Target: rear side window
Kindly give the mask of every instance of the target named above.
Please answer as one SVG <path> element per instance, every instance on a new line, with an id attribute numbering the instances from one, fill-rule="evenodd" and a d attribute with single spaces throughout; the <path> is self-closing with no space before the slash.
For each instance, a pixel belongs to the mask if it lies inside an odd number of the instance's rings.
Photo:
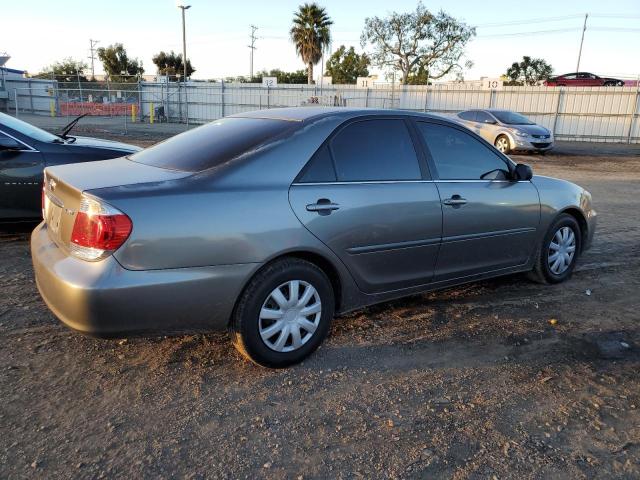
<path id="1" fill-rule="evenodd" d="M 348 125 L 337 134 L 331 142 L 331 148 L 338 181 L 346 182 L 353 181 L 417 180 L 421 178 L 421 172 L 412 140 L 404 121 L 400 119 L 381 119 L 360 121 Z"/>
<path id="2" fill-rule="evenodd" d="M 299 182 L 304 183 L 336 182 L 336 176 L 331 156 L 327 145 L 325 145 L 319 149 L 310 161 L 300 177 Z"/>
<path id="3" fill-rule="evenodd" d="M 295 127 L 295 123 L 281 120 L 246 118 L 224 118 L 188 131 L 128 157 L 133 161 L 156 167 L 191 172 L 197 172 L 221 165 L 241 155 L 268 143 L 274 138 Z"/>
<path id="4" fill-rule="evenodd" d="M 421 122 L 417 122 L 418 129 L 425 140 L 434 162 L 440 179 L 445 180 L 467 180 L 492 179 L 497 175 L 487 176 L 490 172 L 501 170 L 508 173 L 508 167 L 505 161 L 489 148 L 470 135 L 457 129 L 443 125 Z"/>

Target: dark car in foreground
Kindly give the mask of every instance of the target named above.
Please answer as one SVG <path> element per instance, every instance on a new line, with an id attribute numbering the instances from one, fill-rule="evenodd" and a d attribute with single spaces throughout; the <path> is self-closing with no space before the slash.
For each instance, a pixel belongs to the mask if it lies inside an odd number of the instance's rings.
<path id="1" fill-rule="evenodd" d="M 64 128 L 62 135 L 55 135 L 9 115 L 0 113 L 0 221 L 15 221 L 41 218 L 41 202 L 44 168 L 56 165 L 110 159 L 127 155 L 140 150 L 138 147 L 118 142 L 69 135 L 70 128 Z M 73 122 L 68 127 L 73 127 Z"/>
<path id="2" fill-rule="evenodd" d="M 32 233 L 31 248 L 37 285 L 48 306 L 66 325 L 90 335 L 112 337 L 143 333 L 174 333 L 197 330 L 229 329 L 237 349 L 260 366 L 283 367 L 302 360 L 318 347 L 327 334 L 334 315 L 403 296 L 516 272 L 529 272 L 537 281 L 558 283 L 570 277 L 580 253 L 590 245 L 597 220 L 589 192 L 567 181 L 533 175 L 529 166 L 514 163 L 480 137 L 452 121 L 425 114 L 383 110 L 306 107 L 238 114 L 197 128 L 126 158 L 88 164 L 51 167 L 45 171 L 45 220 Z"/>
<path id="3" fill-rule="evenodd" d="M 552 132 L 543 126 L 536 124 L 520 113 L 501 109 L 476 109 L 463 111 L 457 114 L 457 120 L 495 146 L 500 152 L 507 154 L 513 151 L 523 151 L 544 153 L 554 148 L 554 138 Z"/>
<path id="4" fill-rule="evenodd" d="M 575 73 L 570 73 L 550 78 L 544 82 L 544 86 L 577 86 L 588 87 L 611 86 L 624 86 L 625 81 L 614 78 L 603 77 L 587 72 L 577 72 Z"/>

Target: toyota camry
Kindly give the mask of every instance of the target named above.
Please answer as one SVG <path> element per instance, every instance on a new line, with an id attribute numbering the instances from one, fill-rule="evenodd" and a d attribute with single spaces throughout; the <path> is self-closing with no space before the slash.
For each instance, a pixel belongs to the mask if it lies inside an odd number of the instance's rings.
<path id="1" fill-rule="evenodd" d="M 43 195 L 44 220 L 33 232 L 31 243 L 37 285 L 47 305 L 62 322 L 81 332 L 102 337 L 228 329 L 238 350 L 260 366 L 283 367 L 301 361 L 315 350 L 327 335 L 334 315 L 408 295 L 522 271 L 541 283 L 554 284 L 569 278 L 581 253 L 590 246 L 597 220 L 588 191 L 564 180 L 532 175 L 530 166 L 515 163 L 473 132 L 450 120 L 426 114 L 384 110 L 307 107 L 242 113 L 201 126 L 125 158 L 87 164 L 47 167 Z"/>

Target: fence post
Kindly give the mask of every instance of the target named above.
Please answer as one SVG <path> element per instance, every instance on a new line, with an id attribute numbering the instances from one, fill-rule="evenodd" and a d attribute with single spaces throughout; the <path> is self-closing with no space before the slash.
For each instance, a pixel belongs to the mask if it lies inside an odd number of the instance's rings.
<path id="1" fill-rule="evenodd" d="M 365 108 L 368 108 L 369 104 L 369 98 L 370 90 L 368 86 L 366 89 L 365 106 Z"/>
<path id="2" fill-rule="evenodd" d="M 186 124 L 187 125 L 189 125 L 189 115 L 188 94 L 188 87 L 186 78 L 185 76 L 184 83 L 185 108 Z"/>
<path id="3" fill-rule="evenodd" d="M 56 80 L 54 89 L 55 97 L 55 106 L 56 116 L 60 116 L 61 115 L 59 97 L 59 86 L 57 81 Z"/>
<path id="4" fill-rule="evenodd" d="M 561 100 L 564 95 L 564 87 L 560 87 L 559 86 L 560 90 L 558 94 L 558 100 L 557 102 L 555 114 L 553 126 L 553 135 L 555 138 L 557 129 L 557 124 L 559 116 L 561 103 Z"/>
<path id="5" fill-rule="evenodd" d="M 267 109 L 270 109 L 270 87 L 271 86 L 267 85 Z"/>
<path id="6" fill-rule="evenodd" d="M 424 108 L 424 112 L 427 112 L 428 108 L 428 95 L 429 89 L 428 85 L 425 85 L 425 95 Z"/>
<path id="7" fill-rule="evenodd" d="M 178 96 L 179 116 L 179 122 L 182 122 L 183 118 L 182 111 L 182 99 L 181 82 L 179 81 L 177 82 L 178 92 Z M 168 89 L 168 84 L 167 86 L 167 91 Z"/>
<path id="8" fill-rule="evenodd" d="M 224 96 L 225 88 L 225 83 L 223 78 L 221 81 L 221 117 L 224 118 L 225 116 L 225 100 Z"/>
<path id="9" fill-rule="evenodd" d="M 635 121 L 640 112 L 639 113 L 640 87 L 640 78 L 639 76 L 636 85 L 636 90 L 634 106 L 631 113 L 630 122 L 627 141 L 628 144 L 631 144 L 633 129 Z"/>
<path id="10" fill-rule="evenodd" d="M 14 89 L 14 93 L 15 109 L 15 115 L 17 118 L 19 114 L 18 111 L 18 94 L 17 89 L 18 88 Z"/>
<path id="11" fill-rule="evenodd" d="M 28 81 L 28 87 L 30 103 L 30 110 L 33 115 L 34 112 L 33 96 L 32 87 L 32 82 L 30 78 Z"/>
<path id="12" fill-rule="evenodd" d="M 143 122 L 142 102 L 142 93 L 141 82 L 142 81 L 138 80 L 138 114 L 139 122 Z"/>

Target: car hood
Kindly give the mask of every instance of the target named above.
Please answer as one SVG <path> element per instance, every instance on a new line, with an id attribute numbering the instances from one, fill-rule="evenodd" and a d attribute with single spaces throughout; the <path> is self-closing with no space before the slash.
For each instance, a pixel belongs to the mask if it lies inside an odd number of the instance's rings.
<path id="1" fill-rule="evenodd" d="M 539 125 L 509 125 L 508 128 L 516 128 L 529 134 L 530 135 L 550 135 L 551 132 L 546 128 Z"/>
<path id="2" fill-rule="evenodd" d="M 75 141 L 72 143 L 67 143 L 66 145 L 71 148 L 86 147 L 104 149 L 115 151 L 116 150 L 122 151 L 123 154 L 134 153 L 143 149 L 137 146 L 116 141 L 100 139 L 91 137 L 87 137 L 77 136 Z"/>

